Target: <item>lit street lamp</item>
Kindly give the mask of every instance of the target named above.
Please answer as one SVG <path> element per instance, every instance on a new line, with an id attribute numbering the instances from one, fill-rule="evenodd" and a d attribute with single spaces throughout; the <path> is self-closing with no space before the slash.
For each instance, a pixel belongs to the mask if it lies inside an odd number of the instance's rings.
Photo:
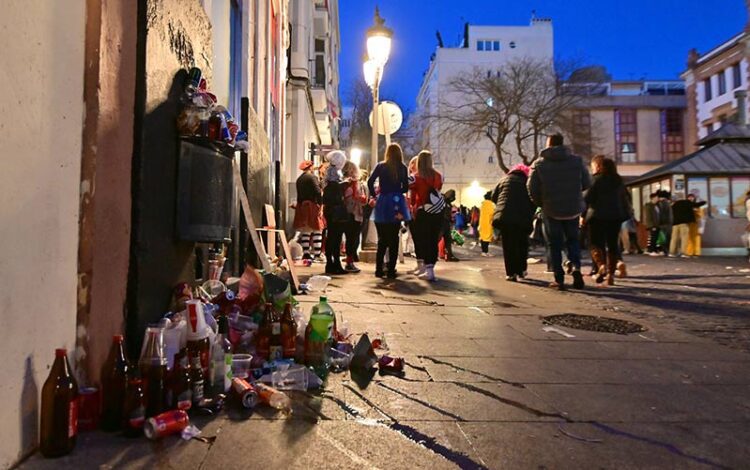
<path id="1" fill-rule="evenodd" d="M 363 65 L 363 69 L 365 80 L 372 91 L 373 101 L 373 112 L 372 137 L 370 170 L 372 171 L 377 164 L 378 160 L 378 114 L 379 88 L 383 73 L 384 67 L 388 60 L 390 54 L 392 38 L 392 30 L 384 26 L 385 20 L 380 16 L 378 8 L 376 6 L 374 17 L 374 25 L 367 30 L 367 59 Z"/>
<path id="2" fill-rule="evenodd" d="M 361 163 L 362 150 L 358 148 L 352 148 L 350 151 L 350 158 L 351 162 L 355 164 L 359 167 Z"/>

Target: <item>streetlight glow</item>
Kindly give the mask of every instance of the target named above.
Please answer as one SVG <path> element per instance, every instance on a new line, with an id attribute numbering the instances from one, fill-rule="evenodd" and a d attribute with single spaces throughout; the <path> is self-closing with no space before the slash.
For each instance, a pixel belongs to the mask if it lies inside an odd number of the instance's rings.
<path id="1" fill-rule="evenodd" d="M 355 164 L 359 167 L 361 162 L 362 150 L 358 148 L 352 148 L 350 151 L 350 161 Z"/>
<path id="2" fill-rule="evenodd" d="M 378 6 L 375 9 L 374 21 L 375 25 L 367 29 L 367 52 L 369 59 L 374 61 L 382 68 L 387 62 L 390 54 L 392 37 L 393 33 L 392 30 L 384 26 L 385 20 L 380 16 Z"/>
<path id="3" fill-rule="evenodd" d="M 382 76 L 382 67 L 379 67 L 375 61 L 371 60 L 366 60 L 363 64 L 363 71 L 365 80 L 368 86 L 372 89 Z"/>

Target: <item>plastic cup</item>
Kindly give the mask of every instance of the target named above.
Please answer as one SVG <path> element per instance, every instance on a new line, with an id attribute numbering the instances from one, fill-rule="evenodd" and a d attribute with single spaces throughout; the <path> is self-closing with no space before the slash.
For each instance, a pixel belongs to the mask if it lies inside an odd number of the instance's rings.
<path id="1" fill-rule="evenodd" d="M 297 390 L 304 391 L 308 389 L 308 374 L 306 368 L 302 366 L 298 366 L 296 367 L 291 367 L 275 371 L 271 374 L 271 378 L 273 387 L 279 390 Z"/>
<path id="2" fill-rule="evenodd" d="M 242 379 L 246 379 L 250 376 L 251 364 L 253 356 L 249 354 L 234 354 L 232 358 L 232 371 L 233 377 L 241 378 Z"/>

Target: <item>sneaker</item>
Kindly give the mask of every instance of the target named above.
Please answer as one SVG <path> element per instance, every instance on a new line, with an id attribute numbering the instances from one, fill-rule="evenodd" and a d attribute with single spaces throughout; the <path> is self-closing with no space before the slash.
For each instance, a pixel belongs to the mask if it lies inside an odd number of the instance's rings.
<path id="1" fill-rule="evenodd" d="M 571 261 L 567 261 L 564 263 L 564 267 L 566 274 L 571 275 L 573 272 L 574 267 L 572 262 Z"/>
<path id="2" fill-rule="evenodd" d="M 387 278 L 390 279 L 396 279 L 397 277 L 397 271 L 395 270 L 391 271 L 388 271 L 386 275 Z"/>
<path id="3" fill-rule="evenodd" d="M 446 261 L 451 262 L 456 262 L 461 261 L 458 258 L 453 255 L 451 255 L 446 258 Z"/>
<path id="4" fill-rule="evenodd" d="M 506 281 L 512 282 L 516 282 L 518 281 L 518 277 L 515 275 L 509 275 L 511 276 L 506 276 Z"/>
<path id="5" fill-rule="evenodd" d="M 348 273 L 358 273 L 362 271 L 352 262 L 348 262 L 344 268 Z"/>
<path id="6" fill-rule="evenodd" d="M 528 273 L 529 272 L 525 271 L 520 274 L 517 276 L 521 279 L 525 279 L 528 275 Z"/>
<path id="7" fill-rule="evenodd" d="M 565 291 L 566 289 L 566 287 L 564 283 L 559 283 L 555 281 L 554 281 L 549 284 L 550 289 L 551 288 L 554 288 L 560 291 Z"/>
<path id="8" fill-rule="evenodd" d="M 683 258 L 692 258 L 692 256 L 684 254 L 681 254 L 680 257 Z"/>
<path id="9" fill-rule="evenodd" d="M 383 278 L 385 277 L 385 273 L 382 271 L 375 270 L 375 277 L 379 278 Z"/>
<path id="10" fill-rule="evenodd" d="M 677 255 L 675 254 L 668 254 L 667 256 L 670 258 L 677 258 Z"/>
<path id="11" fill-rule="evenodd" d="M 648 255 L 654 257 L 661 256 L 661 254 L 657 252 L 649 252 Z"/>
<path id="12" fill-rule="evenodd" d="M 582 274 L 579 270 L 576 270 L 572 272 L 573 280 L 574 278 L 573 284 L 573 288 L 579 290 L 584 289 L 585 286 Z"/>

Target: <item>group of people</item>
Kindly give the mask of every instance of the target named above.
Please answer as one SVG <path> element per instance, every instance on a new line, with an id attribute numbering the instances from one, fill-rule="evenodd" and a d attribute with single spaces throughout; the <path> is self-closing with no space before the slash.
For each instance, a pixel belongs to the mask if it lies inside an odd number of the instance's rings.
<path id="1" fill-rule="evenodd" d="M 490 243 L 499 238 L 502 244 L 507 281 L 516 281 L 526 277 L 530 237 L 536 220 L 540 223 L 548 252 L 548 265 L 555 278 L 549 286 L 566 290 L 565 275 L 571 276 L 573 289 L 584 289 L 585 283 L 581 268 L 581 235 L 588 239 L 593 267 L 590 274 L 598 285 L 614 285 L 616 274 L 625 275 L 625 265 L 622 260 L 621 233 L 627 230 L 631 242 L 638 251 L 637 230 L 631 198 L 613 160 L 602 155 L 593 156 L 588 169 L 583 159 L 571 153 L 560 134 L 548 137 L 547 146 L 531 166 L 515 165 L 485 197 L 472 222 L 484 256 L 488 254 Z M 303 173 L 297 181 L 297 201 L 294 225 L 306 258 L 312 259 L 320 255 L 322 231 L 326 229 L 325 244 L 326 274 L 356 273 L 360 241 L 371 215 L 377 231 L 376 277 L 396 278 L 401 231 L 408 229 L 413 240 L 417 266 L 412 273 L 429 281 L 434 281 L 441 242 L 450 254 L 448 260 L 457 260 L 450 251 L 451 231 L 459 210 L 452 206 L 456 191 L 442 193 L 443 177 L 434 167 L 431 153 L 424 149 L 406 165 L 401 147 L 394 143 L 387 147 L 384 160 L 367 176 L 339 150 L 330 152 L 318 171 L 323 181 L 315 173 L 312 161 L 305 161 L 299 166 Z M 689 256 L 700 254 L 700 236 L 704 202 L 697 202 L 692 194 L 672 204 L 668 191 L 658 191 L 644 207 L 642 222 L 649 234 L 647 251 L 652 255 Z M 341 265 L 341 243 L 345 236 L 346 266 Z"/>
<path id="2" fill-rule="evenodd" d="M 438 259 L 438 246 L 452 217 L 451 204 L 455 197 L 454 190 L 442 194 L 442 175 L 434 169 L 432 155 L 429 151 L 422 151 L 405 166 L 402 148 L 396 143 L 387 146 L 384 161 L 378 164 L 366 179 L 360 175 L 359 167 L 338 150 L 328 153 L 316 176 L 313 161 L 303 161 L 300 165 L 301 175 L 296 181 L 297 198 L 294 227 L 299 233 L 299 241 L 303 250 L 303 258 L 313 260 L 321 254 L 319 240 L 325 239 L 325 272 L 333 275 L 361 272 L 357 265 L 359 248 L 366 221 L 372 216 L 377 232 L 376 277 L 397 277 L 396 264 L 398 260 L 400 231 L 407 226 L 413 237 L 418 266 L 412 273 L 429 281 L 435 281 L 434 267 Z M 341 244 L 345 237 L 346 266 L 341 265 Z"/>
<path id="3" fill-rule="evenodd" d="M 701 238 L 705 217 L 703 208 L 705 201 L 697 202 L 694 194 L 689 194 L 684 198 L 672 203 L 670 191 L 660 190 L 650 195 L 650 201 L 644 205 L 642 221 L 648 231 L 648 242 L 647 251 L 649 255 L 654 256 L 667 255 L 673 257 L 679 256 L 686 257 L 699 256 L 701 252 Z"/>

